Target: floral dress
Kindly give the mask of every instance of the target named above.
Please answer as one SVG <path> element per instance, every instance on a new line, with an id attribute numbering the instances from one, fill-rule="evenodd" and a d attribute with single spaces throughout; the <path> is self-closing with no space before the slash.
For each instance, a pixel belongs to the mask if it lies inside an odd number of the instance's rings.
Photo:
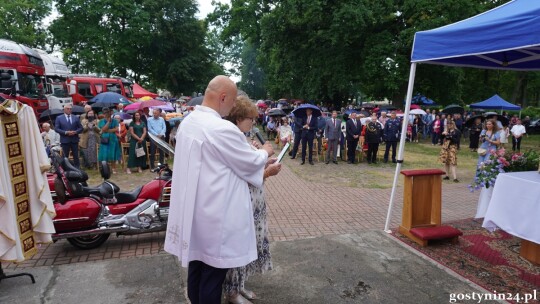
<path id="1" fill-rule="evenodd" d="M 258 259 L 245 266 L 229 269 L 224 282 L 223 287 L 226 294 L 231 294 L 238 293 L 244 288 L 244 284 L 250 275 L 257 273 L 265 273 L 265 272 L 273 269 L 270 252 L 268 234 L 269 236 L 268 227 L 266 202 L 263 188 L 259 188 L 249 185 L 250 195 L 254 213 L 253 215 L 255 226 Z"/>
<path id="2" fill-rule="evenodd" d="M 454 130 L 449 132 L 449 134 L 445 136 L 441 150 L 439 156 L 439 161 L 446 165 L 457 166 L 457 143 L 459 140 L 461 134 L 460 134 L 459 130 Z"/>

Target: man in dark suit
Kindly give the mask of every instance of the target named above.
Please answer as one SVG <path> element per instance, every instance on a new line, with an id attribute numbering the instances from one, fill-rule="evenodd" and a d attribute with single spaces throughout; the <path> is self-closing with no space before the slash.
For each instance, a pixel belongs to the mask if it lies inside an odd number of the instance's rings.
<path id="1" fill-rule="evenodd" d="M 55 130 L 60 136 L 60 141 L 64 157 L 68 157 L 70 151 L 72 152 L 73 160 L 75 167 L 80 168 L 79 155 L 78 145 L 79 141 L 79 137 L 78 135 L 82 132 L 83 128 L 80 121 L 78 117 L 72 114 L 72 104 L 68 104 L 64 106 L 64 115 L 58 116 L 55 121 Z"/>
<path id="2" fill-rule="evenodd" d="M 346 124 L 346 130 L 347 152 L 348 164 L 355 164 L 355 154 L 362 128 L 361 122 L 356 119 L 357 114 L 354 111 L 350 116 L 350 118 Z"/>
<path id="3" fill-rule="evenodd" d="M 337 111 L 332 111 L 332 117 L 326 121 L 324 132 L 325 136 L 327 140 L 326 165 L 330 162 L 332 154 L 332 160 L 334 164 L 338 164 L 337 161 L 337 152 L 340 139 L 341 131 L 341 120 L 337 118 Z"/>
<path id="4" fill-rule="evenodd" d="M 303 128 L 302 129 L 303 123 L 303 119 L 300 117 L 295 116 L 294 119 L 294 124 L 293 128 L 294 136 L 294 143 L 293 148 L 290 154 L 291 155 L 291 159 L 295 159 L 297 154 L 299 145 L 301 141 L 301 136 Z"/>
<path id="5" fill-rule="evenodd" d="M 315 133 L 318 125 L 317 118 L 313 115 L 312 110 L 308 108 L 306 111 L 307 116 L 304 120 L 302 127 L 301 137 L 302 139 L 302 160 L 301 165 L 305 164 L 306 152 L 306 148 L 309 149 L 308 154 L 308 160 L 311 165 L 314 165 L 312 158 L 313 150 L 313 142 L 315 137 Z"/>

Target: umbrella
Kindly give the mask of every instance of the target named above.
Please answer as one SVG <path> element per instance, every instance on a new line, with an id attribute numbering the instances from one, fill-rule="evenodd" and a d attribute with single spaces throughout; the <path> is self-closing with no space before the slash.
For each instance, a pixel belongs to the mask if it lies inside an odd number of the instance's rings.
<path id="1" fill-rule="evenodd" d="M 118 104 L 119 103 L 101 102 L 96 102 L 92 104 L 91 105 L 92 109 L 98 111 L 102 110 L 104 108 L 115 108 Z"/>
<path id="2" fill-rule="evenodd" d="M 358 114 L 360 115 L 364 115 L 365 117 L 369 117 L 370 115 L 371 114 L 367 111 L 359 111 Z"/>
<path id="3" fill-rule="evenodd" d="M 291 112 L 297 117 L 305 117 L 307 116 L 306 111 L 308 109 L 312 109 L 313 113 L 311 114 L 315 117 L 321 116 L 322 114 L 321 110 L 316 106 L 311 104 L 303 104 Z"/>
<path id="4" fill-rule="evenodd" d="M 414 104 L 431 105 L 435 105 L 435 102 L 427 97 L 420 94 L 416 94 L 418 95 L 413 96 L 411 102 Z"/>
<path id="5" fill-rule="evenodd" d="M 72 106 L 72 114 L 76 115 L 80 115 L 86 112 L 85 111 L 85 110 L 83 106 L 73 105 Z"/>
<path id="6" fill-rule="evenodd" d="M 345 111 L 344 114 L 351 115 L 353 113 L 357 113 L 358 115 L 359 111 L 353 109 L 349 109 Z"/>
<path id="7" fill-rule="evenodd" d="M 48 109 L 41 113 L 38 121 L 40 122 L 53 121 L 56 117 L 61 115 L 65 113 L 64 112 L 63 109 Z"/>
<path id="8" fill-rule="evenodd" d="M 94 104 L 100 102 L 105 103 L 116 104 L 120 103 L 124 104 L 128 104 L 130 103 L 128 99 L 124 96 L 120 94 L 112 92 L 105 92 L 98 94 L 88 101 L 88 104 Z"/>
<path id="9" fill-rule="evenodd" d="M 168 104 L 167 103 L 155 99 L 151 99 L 151 100 L 142 101 L 142 102 L 133 103 L 129 105 L 124 108 L 126 110 L 138 110 L 151 107 L 165 106 Z"/>
<path id="10" fill-rule="evenodd" d="M 397 108 L 393 106 L 383 106 L 385 107 L 377 108 L 373 109 L 374 112 L 388 112 L 386 113 L 397 110 Z"/>
<path id="11" fill-rule="evenodd" d="M 171 106 L 173 105 L 167 104 L 166 105 L 154 106 L 150 108 L 153 109 L 160 109 L 164 111 L 172 111 L 176 110 Z"/>
<path id="12" fill-rule="evenodd" d="M 190 106 L 192 106 L 201 105 L 204 99 L 204 96 L 199 96 L 194 98 L 193 98 L 189 101 L 187 105 Z"/>
<path id="13" fill-rule="evenodd" d="M 376 108 L 375 104 L 365 103 L 366 104 L 361 104 L 358 109 L 364 108 L 365 109 L 371 109 Z"/>
<path id="14" fill-rule="evenodd" d="M 465 122 L 465 126 L 467 127 L 471 127 L 474 123 L 475 120 L 479 118 L 482 122 L 486 119 L 485 116 L 481 115 L 476 115 L 471 117 Z"/>
<path id="15" fill-rule="evenodd" d="M 488 113 L 484 113 L 486 119 L 490 119 L 496 117 L 498 121 L 500 121 L 503 126 L 505 126 L 509 125 L 509 119 L 505 117 L 494 112 L 486 112 Z"/>
<path id="16" fill-rule="evenodd" d="M 268 105 L 265 103 L 259 103 L 256 105 L 260 108 L 264 108 L 264 109 L 268 108 Z"/>
<path id="17" fill-rule="evenodd" d="M 271 109 L 268 113 L 268 116 L 275 117 L 280 117 L 288 115 L 283 111 L 284 110 L 277 108 L 273 108 L 275 109 Z"/>
<path id="18" fill-rule="evenodd" d="M 413 115 L 424 115 L 428 114 L 423 110 L 419 109 L 414 109 L 409 112 L 409 113 Z"/>
<path id="19" fill-rule="evenodd" d="M 421 109 L 421 107 L 419 105 L 415 104 L 411 104 L 410 108 L 411 110 L 416 109 Z"/>
<path id="20" fill-rule="evenodd" d="M 293 107 L 288 106 L 286 107 L 282 107 L 281 110 L 288 114 L 292 112 L 294 109 Z"/>
<path id="21" fill-rule="evenodd" d="M 39 118 L 38 121 L 40 122 L 53 121 L 59 116 L 64 114 L 64 113 L 63 109 L 56 108 L 54 109 L 48 109 L 41 113 Z M 74 105 L 76 106 L 72 106 L 72 114 L 75 115 L 79 115 L 85 113 L 84 108 L 84 107 Z"/>
<path id="22" fill-rule="evenodd" d="M 442 110 L 443 113 L 448 114 L 463 114 L 464 112 L 464 108 L 458 105 L 453 104 L 446 107 Z"/>
<path id="23" fill-rule="evenodd" d="M 129 114 L 125 112 L 117 112 L 112 115 L 114 116 L 120 116 L 121 119 L 124 120 L 132 119 L 132 115 Z"/>

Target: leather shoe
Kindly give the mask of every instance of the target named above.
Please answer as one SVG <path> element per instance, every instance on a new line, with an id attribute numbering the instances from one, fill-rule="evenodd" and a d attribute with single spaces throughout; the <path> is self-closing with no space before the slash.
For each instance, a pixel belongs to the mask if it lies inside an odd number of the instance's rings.
<path id="1" fill-rule="evenodd" d="M 314 165 L 314 164 L 311 160 L 309 163 L 310 165 Z"/>
<path id="2" fill-rule="evenodd" d="M 333 161 L 334 164 L 338 164 L 338 162 L 337 161 Z"/>
<path id="3" fill-rule="evenodd" d="M 326 161 L 325 164 L 329 164 L 329 161 Z"/>
<path id="4" fill-rule="evenodd" d="M 305 163 L 305 161 L 303 161 L 302 160 L 301 165 L 304 165 Z"/>
<path id="5" fill-rule="evenodd" d="M 290 157 L 290 159 L 295 159 L 297 157 Z"/>

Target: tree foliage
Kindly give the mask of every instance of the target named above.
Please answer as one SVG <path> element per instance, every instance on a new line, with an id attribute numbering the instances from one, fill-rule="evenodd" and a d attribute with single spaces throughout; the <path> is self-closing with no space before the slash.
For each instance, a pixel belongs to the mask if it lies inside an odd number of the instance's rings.
<path id="1" fill-rule="evenodd" d="M 0 2 L 0 38 L 4 38 L 33 47 L 44 48 L 47 35 L 46 29 L 42 22 L 44 18 L 50 15 L 52 8 L 52 4 L 53 0 L 4 0 Z"/>
<path id="2" fill-rule="evenodd" d="M 50 30 L 53 35 L 51 41 L 54 45 L 58 45 L 64 54 L 65 59 L 75 73 L 97 73 L 130 77 L 138 81 L 149 79 L 156 87 L 164 87 L 175 93 L 187 93 L 201 90 L 201 86 L 205 86 L 211 76 L 223 71 L 216 63 L 205 44 L 206 29 L 204 23 L 195 18 L 197 8 L 193 0 L 135 0 L 131 1 L 113 0 L 57 0 L 60 17 L 52 23 Z"/>
<path id="3" fill-rule="evenodd" d="M 337 104 L 348 102 L 352 98 L 365 94 L 373 99 L 388 98 L 398 105 L 402 103 L 405 97 L 409 73 L 411 51 L 414 34 L 418 31 L 432 29 L 458 21 L 488 10 L 504 3 L 509 0 L 478 1 L 458 0 L 439 1 L 433 0 L 383 0 L 379 1 L 359 0 L 286 0 L 278 1 L 232 0 L 229 11 L 217 10 L 218 24 L 224 28 L 222 38 L 240 37 L 257 55 L 256 61 L 265 77 L 256 80 L 247 68 L 242 69 L 242 80 L 254 85 L 258 82 L 274 98 L 286 97 L 320 101 L 331 101 Z M 417 69 L 415 90 L 435 100 L 442 105 L 453 103 L 467 104 L 485 99 L 496 93 L 511 101 L 526 104 L 528 99 L 538 100 L 539 75 L 535 72 L 520 73 L 504 71 L 487 71 L 468 68 L 453 68 L 441 66 L 419 65 Z"/>

